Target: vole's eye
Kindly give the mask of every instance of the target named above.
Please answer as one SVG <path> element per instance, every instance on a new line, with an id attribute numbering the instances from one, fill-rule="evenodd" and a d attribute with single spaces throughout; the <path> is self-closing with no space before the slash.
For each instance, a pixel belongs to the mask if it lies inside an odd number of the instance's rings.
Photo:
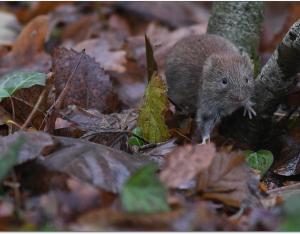
<path id="1" fill-rule="evenodd" d="M 248 77 L 247 79 L 246 77 L 246 83 L 250 82 L 249 81 Z"/>
<path id="2" fill-rule="evenodd" d="M 223 85 L 227 85 L 228 81 L 226 77 L 225 77 L 223 78 L 222 79 L 222 83 Z"/>

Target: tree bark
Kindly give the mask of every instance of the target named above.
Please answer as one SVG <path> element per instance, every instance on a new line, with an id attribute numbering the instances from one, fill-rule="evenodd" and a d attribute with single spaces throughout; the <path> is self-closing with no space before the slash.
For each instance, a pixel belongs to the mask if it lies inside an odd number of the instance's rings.
<path id="1" fill-rule="evenodd" d="M 254 63 L 255 67 L 255 73 L 257 76 L 259 68 L 258 49 L 260 37 L 260 33 L 261 25 L 263 18 L 263 2 L 215 2 L 212 11 L 212 15 L 209 21 L 207 33 L 216 34 L 226 38 L 236 45 L 240 50 L 247 53 L 251 58 Z"/>
<path id="2" fill-rule="evenodd" d="M 226 118 L 222 121 L 220 131 L 225 135 L 236 138 L 243 142 L 256 146 L 261 145 L 263 141 L 267 141 L 271 131 L 275 123 L 271 120 L 274 114 L 281 102 L 282 98 L 288 95 L 297 74 L 300 70 L 300 20 L 298 20 L 289 30 L 265 66 L 264 66 L 255 80 L 255 91 L 252 99 L 255 103 L 254 108 L 257 114 L 255 118 L 251 120 L 243 116 L 241 110 L 236 111 L 233 115 Z M 258 48 L 260 27 L 262 19 L 261 14 L 263 6 L 261 2 L 234 2 L 230 3 L 216 2 L 213 8 L 213 12 L 209 24 L 208 32 L 218 34 L 230 40 L 237 45 L 240 49 L 249 53 L 252 58 L 259 53 L 255 52 Z M 258 13 L 254 13 L 255 9 Z"/>

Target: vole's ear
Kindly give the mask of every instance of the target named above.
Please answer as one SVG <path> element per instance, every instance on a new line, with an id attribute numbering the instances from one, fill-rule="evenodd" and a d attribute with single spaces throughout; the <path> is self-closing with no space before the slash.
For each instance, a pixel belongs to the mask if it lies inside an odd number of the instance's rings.
<path id="1" fill-rule="evenodd" d="M 241 54 L 243 58 L 248 65 L 249 63 L 253 71 L 254 67 L 254 65 L 248 54 L 246 52 L 242 52 L 242 54 Z"/>

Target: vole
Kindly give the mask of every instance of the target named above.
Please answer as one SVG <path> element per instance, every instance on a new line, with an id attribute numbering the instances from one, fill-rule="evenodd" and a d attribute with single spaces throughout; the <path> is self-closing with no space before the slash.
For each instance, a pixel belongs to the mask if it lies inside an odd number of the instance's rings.
<path id="1" fill-rule="evenodd" d="M 229 115 L 240 107 L 244 107 L 244 116 L 247 112 L 250 118 L 256 114 L 252 107 L 254 105 L 250 99 L 254 88 L 253 65 L 247 54 L 241 54 L 237 48 L 230 42 L 226 39 L 220 36 L 207 34 L 196 36 L 190 36 L 183 39 L 176 43 L 167 56 L 166 63 L 166 77 L 168 89 L 168 96 L 175 105 L 189 115 L 196 115 L 197 126 L 201 133 L 203 143 L 210 139 L 210 135 L 215 125 L 219 122 L 222 117 Z"/>

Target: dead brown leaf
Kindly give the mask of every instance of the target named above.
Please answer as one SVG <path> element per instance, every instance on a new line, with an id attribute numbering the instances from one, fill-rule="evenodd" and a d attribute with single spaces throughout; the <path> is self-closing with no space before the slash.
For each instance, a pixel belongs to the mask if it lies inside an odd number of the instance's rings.
<path id="1" fill-rule="evenodd" d="M 192 179 L 199 173 L 203 171 L 209 167 L 212 161 L 215 156 L 215 146 L 212 144 L 208 144 L 206 145 L 187 145 L 178 148 L 169 154 L 167 159 L 165 168 L 161 171 L 160 175 L 160 179 L 166 186 L 171 187 L 177 187 L 186 182 Z"/>
<path id="2" fill-rule="evenodd" d="M 114 113 L 105 115 L 96 110 L 86 110 L 82 108 L 74 106 L 70 106 L 65 110 L 60 112 L 63 119 L 64 120 L 60 119 L 60 121 L 56 121 L 56 131 L 59 130 L 61 136 L 70 136 L 62 134 L 66 132 L 68 134 L 72 132 L 76 135 L 72 135 L 72 137 L 81 137 L 90 141 L 97 143 L 106 145 L 115 148 L 127 151 L 127 141 L 129 133 L 136 125 L 137 119 L 138 114 L 136 109 L 131 109 L 125 110 L 120 113 Z M 57 128 L 64 128 L 64 132 L 62 132 L 62 129 L 58 130 Z"/>
<path id="3" fill-rule="evenodd" d="M 116 193 L 120 191 L 124 182 L 126 181 L 130 174 L 142 166 L 150 162 L 149 158 L 141 155 L 130 155 L 124 152 L 102 145 L 89 142 L 84 140 L 62 137 L 54 137 L 58 142 L 60 147 L 54 152 L 47 156 L 45 160 L 40 163 L 49 169 L 64 172 L 108 191 L 114 192 Z"/>
<path id="4" fill-rule="evenodd" d="M 122 212 L 115 209 L 98 209 L 82 215 L 77 219 L 75 223 L 71 225 L 71 230 L 90 231 L 135 231 L 203 231 L 228 230 L 231 225 L 227 222 L 226 224 L 226 219 L 222 219 L 216 215 L 216 206 L 207 202 L 198 202 L 195 204 L 188 204 L 183 207 L 173 209 L 172 211 L 154 214 L 145 214 L 147 215 L 140 214 L 136 215 Z"/>
<path id="5" fill-rule="evenodd" d="M 107 71 L 111 71 L 115 72 L 122 73 L 126 70 L 125 66 L 126 62 L 126 51 L 124 50 L 116 50 L 112 49 L 110 44 L 111 42 L 102 37 L 98 38 L 100 39 L 90 39 L 82 42 L 76 45 L 74 49 L 79 52 L 85 49 L 87 54 L 91 56 L 93 58 Z"/>
<path id="6" fill-rule="evenodd" d="M 77 20 L 72 23 L 67 25 L 63 31 L 62 38 L 65 42 L 67 40 L 74 45 L 74 43 L 78 43 L 82 41 L 86 40 L 92 37 L 93 36 L 97 35 L 102 31 L 101 28 L 101 22 L 96 14 L 91 14 L 93 15 L 82 16 Z"/>
<path id="7" fill-rule="evenodd" d="M 0 137 L 0 152 L 6 152 L 8 146 L 21 136 L 23 136 L 25 140 L 25 142 L 21 147 L 18 158 L 18 164 L 20 164 L 29 160 L 39 157 L 41 157 L 49 152 L 49 150 L 55 146 L 55 142 L 49 134 L 42 132 L 25 132 L 19 131 L 12 134 L 4 137 Z"/>
<path id="8" fill-rule="evenodd" d="M 0 60 L 0 75 L 2 75 L 13 70 L 31 70 L 43 72 L 48 72 L 51 65 L 50 56 L 44 52 L 44 44 L 48 36 L 48 16 L 42 15 L 35 18 L 26 25 L 18 36 L 14 44 L 11 52 Z"/>
<path id="9" fill-rule="evenodd" d="M 64 48 L 60 48 L 55 50 L 53 57 L 53 70 L 55 78 L 55 82 L 56 96 L 58 97 L 64 88 L 72 73 L 72 80 L 67 92 L 62 101 L 61 108 L 74 104 L 87 109 L 94 108 L 103 113 L 109 113 L 117 110 L 118 100 L 116 95 L 113 90 L 112 84 L 109 77 L 95 60 L 83 52 L 83 54 L 77 52 L 73 50 L 69 50 Z M 72 71 L 79 65 L 75 73 Z"/>
<path id="10" fill-rule="evenodd" d="M 241 203 L 250 197 L 251 193 L 249 189 L 249 182 L 253 177 L 250 171 L 250 168 L 246 165 L 244 156 L 242 152 L 231 152 L 231 153 L 222 151 L 217 153 L 207 170 L 203 170 L 197 177 L 197 190 L 201 193 L 203 198 L 217 200 L 231 206 L 240 207 Z"/>

